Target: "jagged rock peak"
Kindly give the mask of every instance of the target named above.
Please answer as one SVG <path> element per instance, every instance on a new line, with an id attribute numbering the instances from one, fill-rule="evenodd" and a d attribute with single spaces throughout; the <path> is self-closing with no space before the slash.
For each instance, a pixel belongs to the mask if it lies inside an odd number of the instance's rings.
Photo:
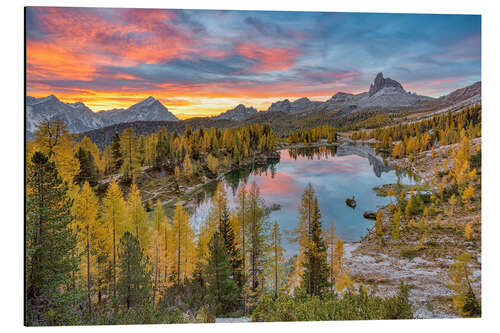
<path id="1" fill-rule="evenodd" d="M 374 82 L 371 84 L 369 92 L 369 96 L 372 96 L 382 89 L 387 87 L 397 89 L 395 90 L 400 90 L 401 92 L 405 92 L 405 91 L 400 83 L 390 78 L 384 78 L 383 73 L 379 72 L 375 78 Z"/>
<path id="2" fill-rule="evenodd" d="M 257 113 L 257 110 L 253 107 L 247 107 L 242 104 L 238 104 L 235 108 L 228 110 L 214 118 L 218 119 L 241 120 L 253 114 Z"/>

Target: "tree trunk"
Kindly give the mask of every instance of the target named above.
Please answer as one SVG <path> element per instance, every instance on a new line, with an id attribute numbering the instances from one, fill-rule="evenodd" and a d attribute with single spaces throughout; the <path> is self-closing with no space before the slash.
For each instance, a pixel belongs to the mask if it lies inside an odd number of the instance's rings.
<path id="1" fill-rule="evenodd" d="M 114 208 L 113 206 L 113 216 L 112 214 L 113 222 L 113 297 L 116 297 L 116 225 Z"/>
<path id="2" fill-rule="evenodd" d="M 89 231 L 89 227 L 87 224 L 87 296 L 89 317 L 89 321 L 92 322 L 92 310 L 90 284 L 91 284 L 90 271 L 90 242 Z"/>

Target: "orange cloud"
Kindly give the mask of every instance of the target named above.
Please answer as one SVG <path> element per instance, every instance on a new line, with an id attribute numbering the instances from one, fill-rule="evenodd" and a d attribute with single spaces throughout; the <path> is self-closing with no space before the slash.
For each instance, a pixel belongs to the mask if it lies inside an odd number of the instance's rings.
<path id="1" fill-rule="evenodd" d="M 262 72 L 288 69 L 292 66 L 295 60 L 300 54 L 298 50 L 287 49 L 283 48 L 266 48 L 258 44 L 246 43 L 239 43 L 235 49 L 236 53 L 256 61 L 256 62 L 252 68 L 253 71 L 258 72 Z"/>

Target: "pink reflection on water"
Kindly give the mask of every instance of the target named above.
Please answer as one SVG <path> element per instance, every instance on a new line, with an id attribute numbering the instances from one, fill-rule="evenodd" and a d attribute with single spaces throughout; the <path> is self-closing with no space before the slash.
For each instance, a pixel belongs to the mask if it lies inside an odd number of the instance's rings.
<path id="1" fill-rule="evenodd" d="M 260 189 L 261 193 L 266 194 L 277 195 L 287 195 L 294 194 L 302 190 L 301 188 L 288 173 L 280 172 L 275 174 L 274 178 L 269 178 L 271 177 L 265 175 L 255 176 L 255 181 L 258 185 Z"/>

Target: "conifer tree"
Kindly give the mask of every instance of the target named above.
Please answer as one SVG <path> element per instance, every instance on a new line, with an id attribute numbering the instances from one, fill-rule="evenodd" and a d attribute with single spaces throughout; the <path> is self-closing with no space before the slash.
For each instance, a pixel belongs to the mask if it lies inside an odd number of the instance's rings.
<path id="1" fill-rule="evenodd" d="M 119 133 L 115 133 L 111 145 L 111 155 L 113 170 L 113 172 L 116 172 L 121 169 L 123 162 L 122 152 L 121 145 L 120 141 L 121 141 Z"/>
<path id="2" fill-rule="evenodd" d="M 265 232 L 267 228 L 264 211 L 264 203 L 260 195 L 259 188 L 255 182 L 250 185 L 248 193 L 248 212 L 247 219 L 248 223 L 247 232 L 248 232 L 249 271 L 251 279 L 251 284 L 250 289 L 254 294 L 260 292 L 262 286 L 259 282 L 259 278 L 263 271 L 264 251 L 266 244 Z"/>
<path id="3" fill-rule="evenodd" d="M 116 296 L 117 257 L 117 249 L 119 240 L 127 228 L 126 218 L 125 214 L 126 206 L 122 193 L 117 183 L 113 181 L 109 186 L 105 196 L 103 199 L 103 221 L 111 239 L 112 247 L 112 258 L 113 288 L 113 296 Z"/>
<path id="4" fill-rule="evenodd" d="M 147 220 L 146 210 L 142 203 L 142 199 L 138 188 L 135 182 L 133 182 L 130 189 L 127 200 L 127 208 L 128 216 L 130 220 L 129 224 L 131 225 L 133 235 L 138 239 L 141 246 L 144 250 L 147 245 L 149 241 L 149 229 L 148 225 Z"/>
<path id="5" fill-rule="evenodd" d="M 319 295 L 328 284 L 328 267 L 326 261 L 326 256 L 327 256 L 325 244 L 323 239 L 323 235 L 320 211 L 318 205 L 317 199 L 315 196 L 312 203 L 313 205 L 313 212 L 311 218 L 309 247 L 305 251 L 305 259 L 302 266 L 305 267 L 302 282 L 308 293 L 314 295 Z"/>
<path id="6" fill-rule="evenodd" d="M 468 317 L 476 317 L 481 315 L 481 310 L 480 305 L 473 291 L 470 278 L 469 266 L 472 259 L 470 253 L 464 252 L 456 258 L 455 263 L 450 266 L 449 271 L 449 276 L 450 280 L 449 285 L 450 289 L 454 292 L 453 301 L 460 315 Z"/>
<path id="7" fill-rule="evenodd" d="M 91 261 L 91 254 L 96 252 L 94 241 L 97 239 L 98 235 L 97 214 L 98 210 L 98 200 L 88 182 L 85 182 L 79 193 L 77 195 L 74 204 L 72 208 L 74 216 L 78 226 L 78 242 L 83 245 L 84 251 L 86 258 L 85 262 L 87 279 L 87 297 L 88 309 L 90 321 L 92 320 L 91 284 L 92 282 L 91 274 L 94 270 L 92 266 L 95 261 L 92 257 Z"/>
<path id="8" fill-rule="evenodd" d="M 344 251 L 343 247 L 345 243 L 339 238 L 336 243 L 335 250 L 335 261 L 334 265 L 335 277 L 335 289 L 340 292 L 346 289 L 350 292 L 353 288 L 353 284 L 348 274 L 348 271 L 344 267 L 344 262 L 345 260 L 344 255 Z"/>
<path id="9" fill-rule="evenodd" d="M 274 221 L 273 227 L 271 233 L 271 257 L 270 255 L 271 272 L 274 288 L 274 294 L 277 298 L 280 282 L 283 279 L 284 271 L 283 265 L 284 261 L 284 255 L 283 257 L 284 250 L 281 244 L 281 234 L 278 222 Z"/>
<path id="10" fill-rule="evenodd" d="M 119 246 L 119 263 L 118 288 L 118 297 L 128 310 L 132 307 L 145 306 L 148 301 L 151 282 L 150 272 L 148 266 L 149 259 L 145 256 L 137 238 L 127 231 L 123 235 L 120 239 Z"/>
<path id="11" fill-rule="evenodd" d="M 68 183 L 69 190 L 74 190 L 73 183 L 74 178 L 79 171 L 79 162 L 74 155 L 75 140 L 74 142 L 75 135 L 69 133 L 64 122 L 56 120 L 57 121 L 45 121 L 39 124 L 37 129 L 35 132 L 35 138 L 30 144 L 31 149 L 33 152 L 38 151 L 44 153 L 50 160 L 55 162 L 58 173 L 61 178 Z M 26 162 L 30 163 L 30 159 L 28 157 Z"/>
<path id="12" fill-rule="evenodd" d="M 138 145 L 137 138 L 133 129 L 127 127 L 122 133 L 120 140 L 120 150 L 122 161 L 121 167 L 120 169 L 123 174 L 124 178 L 128 180 L 132 180 L 138 172 L 140 167 L 140 160 L 139 155 L 137 149 Z"/>
<path id="13" fill-rule="evenodd" d="M 207 165 L 209 170 L 215 175 L 217 174 L 217 170 L 219 165 L 219 163 L 218 159 L 211 154 L 210 153 L 207 157 Z"/>
<path id="14" fill-rule="evenodd" d="M 325 238 L 327 246 L 329 261 L 329 281 L 331 286 L 333 287 L 335 283 L 335 273 L 334 269 L 335 255 L 335 248 L 337 236 L 334 221 L 331 221 L 329 227 L 326 231 L 326 236 Z"/>
<path id="15" fill-rule="evenodd" d="M 27 172 L 26 225 L 26 308 L 25 320 L 27 325 L 60 325 L 69 324 L 71 319 L 65 315 L 71 313 L 73 298 L 70 283 L 70 273 L 77 270 L 77 261 L 73 254 L 76 247 L 76 238 L 70 226 L 72 220 L 71 209 L 72 202 L 67 194 L 68 188 L 59 175 L 54 162 L 49 160 L 48 156 L 41 152 L 35 152 L 30 161 Z"/>
<path id="16" fill-rule="evenodd" d="M 247 250 L 246 244 L 247 222 L 247 213 L 248 209 L 247 204 L 247 194 L 246 184 L 242 183 L 238 189 L 237 198 L 237 213 L 239 226 L 238 229 L 240 233 L 240 239 L 242 266 L 242 288 L 244 307 L 244 312 L 246 315 L 247 285 L 247 270 L 246 266 Z"/>
<path id="17" fill-rule="evenodd" d="M 101 159 L 101 154 L 96 144 L 91 141 L 88 137 L 89 136 L 84 136 L 84 138 L 77 144 L 76 148 L 77 152 L 80 147 L 83 148 L 91 153 L 93 159 L 98 168 L 99 172 L 104 172 L 104 162 L 102 158 Z"/>
<path id="18" fill-rule="evenodd" d="M 174 217 L 172 223 L 172 233 L 173 243 L 171 248 L 173 249 L 175 258 L 174 267 L 175 271 L 174 272 L 176 279 L 177 285 L 180 285 L 181 280 L 181 276 L 186 277 L 191 273 L 194 266 L 192 258 L 194 253 L 194 236 L 189 219 L 189 215 L 183 208 L 181 203 L 177 202 L 174 212 Z"/>
<path id="19" fill-rule="evenodd" d="M 401 208 L 398 208 L 394 215 L 393 214 L 392 225 L 392 238 L 395 240 L 399 240 L 400 238 L 400 226 L 401 212 Z"/>
<path id="20" fill-rule="evenodd" d="M 154 262 L 153 263 L 153 295 L 152 300 L 154 305 L 156 302 L 156 293 L 158 292 L 160 283 L 162 254 L 163 249 L 166 245 L 164 234 L 167 230 L 166 217 L 162 206 L 160 201 L 158 200 L 155 206 L 152 219 L 153 219 L 153 254 L 152 254 Z M 164 254 L 166 257 L 167 253 Z"/>
<path id="21" fill-rule="evenodd" d="M 99 171 L 98 167 L 94 161 L 92 153 L 84 148 L 80 147 L 79 148 L 75 156 L 78 159 L 80 167 L 79 173 L 74 177 L 74 183 L 81 186 L 84 182 L 88 182 L 93 187 L 97 185 L 99 181 L 100 177 Z"/>
<path id="22" fill-rule="evenodd" d="M 182 170 L 185 177 L 189 179 L 194 173 L 193 164 L 192 166 L 191 158 L 186 154 L 184 161 L 182 165 Z"/>
<path id="23" fill-rule="evenodd" d="M 238 288 L 236 283 L 231 277 L 230 256 L 227 252 L 222 235 L 218 231 L 213 234 L 209 243 L 209 254 L 207 263 L 205 267 L 205 274 L 207 278 L 208 288 L 208 293 L 209 301 L 212 305 L 216 315 L 225 314 L 232 312 L 237 308 L 238 296 Z"/>
<path id="24" fill-rule="evenodd" d="M 378 236 L 382 236 L 383 234 L 383 228 L 382 224 L 383 220 L 383 210 L 381 209 L 379 209 L 377 213 L 376 218 L 375 225 L 376 233 Z"/>

